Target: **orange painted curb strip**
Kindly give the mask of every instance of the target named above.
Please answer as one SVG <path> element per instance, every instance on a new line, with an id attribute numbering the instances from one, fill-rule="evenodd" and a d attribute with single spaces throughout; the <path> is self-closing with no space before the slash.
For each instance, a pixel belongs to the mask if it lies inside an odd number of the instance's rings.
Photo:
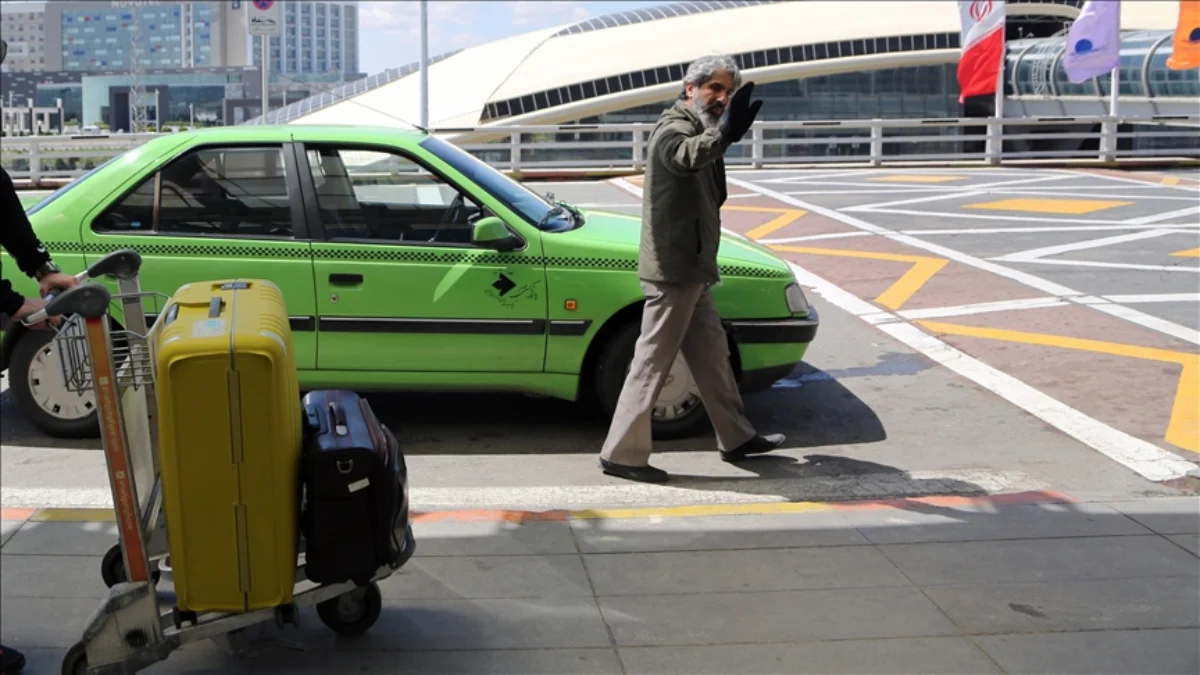
<path id="1" fill-rule="evenodd" d="M 23 521 L 28 520 L 36 511 L 36 509 L 22 508 L 4 508 L 0 510 L 0 520 Z"/>

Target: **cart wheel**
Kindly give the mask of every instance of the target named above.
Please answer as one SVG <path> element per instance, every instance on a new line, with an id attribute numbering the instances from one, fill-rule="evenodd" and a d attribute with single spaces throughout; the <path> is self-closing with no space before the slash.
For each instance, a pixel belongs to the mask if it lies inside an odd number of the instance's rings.
<path id="1" fill-rule="evenodd" d="M 342 636 L 354 636 L 365 632 L 371 628 L 379 617 L 382 605 L 381 594 L 377 584 L 373 582 L 364 588 L 357 588 L 342 595 L 318 604 L 317 609 L 319 617 L 325 625 Z"/>
<path id="2" fill-rule="evenodd" d="M 110 588 L 118 583 L 122 583 L 128 580 L 125 568 L 122 551 L 119 543 L 112 546 L 106 553 L 103 559 L 101 572 L 104 583 Z M 151 574 L 156 585 L 161 580 L 161 572 L 152 560 L 151 565 L 155 567 Z"/>
<path id="3" fill-rule="evenodd" d="M 77 642 L 69 649 L 64 657 L 62 664 L 62 675 L 87 675 L 88 669 L 86 646 L 83 642 Z"/>

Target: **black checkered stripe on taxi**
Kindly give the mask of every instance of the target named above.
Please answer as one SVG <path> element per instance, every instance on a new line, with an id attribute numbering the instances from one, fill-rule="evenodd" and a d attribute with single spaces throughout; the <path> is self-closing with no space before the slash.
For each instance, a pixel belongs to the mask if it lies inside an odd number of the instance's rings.
<path id="1" fill-rule="evenodd" d="M 467 262 L 479 264 L 538 266 L 565 269 L 601 269 L 634 271 L 638 267 L 635 259 L 596 257 L 525 256 L 508 254 L 395 249 L 368 249 L 364 250 L 319 250 L 311 252 L 314 257 L 321 260 L 382 261 L 453 264 Z M 281 247 L 252 244 L 194 242 L 186 244 L 144 244 L 131 247 L 145 255 L 244 257 L 249 258 L 305 258 L 309 256 L 308 248 L 301 247 Z M 74 253 L 105 254 L 128 247 L 111 243 L 91 242 L 43 242 L 52 253 Z M 789 271 L 737 265 L 719 265 L 720 275 L 728 277 L 768 278 L 786 278 L 790 276 Z"/>

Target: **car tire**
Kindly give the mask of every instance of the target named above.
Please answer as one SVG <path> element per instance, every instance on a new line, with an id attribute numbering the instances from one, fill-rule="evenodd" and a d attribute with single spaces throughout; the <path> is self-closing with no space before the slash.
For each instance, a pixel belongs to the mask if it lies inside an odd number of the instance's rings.
<path id="1" fill-rule="evenodd" d="M 598 360 L 594 377 L 597 398 L 607 418 L 612 418 L 627 375 L 640 329 L 639 322 L 626 322 L 608 342 Z M 652 421 L 652 437 L 661 440 L 692 437 L 711 429 L 707 414 L 693 383 L 690 387 L 693 401 L 690 396 L 685 410 L 668 418 L 655 416 Z M 672 370 L 675 375 L 681 369 L 690 382 L 690 376 L 688 372 L 680 354 Z M 663 388 L 659 402 L 672 393 L 669 385 Z M 679 400 L 676 394 L 672 400 Z"/>
<path id="2" fill-rule="evenodd" d="M 100 436 L 93 392 L 77 393 L 68 391 L 63 383 L 59 356 L 53 341 L 56 332 L 50 330 L 29 330 L 16 341 L 8 367 L 9 385 L 18 408 L 29 422 L 48 435 L 59 438 L 95 438 Z M 38 399 L 45 400 L 78 414 L 60 415 L 44 408 Z"/>

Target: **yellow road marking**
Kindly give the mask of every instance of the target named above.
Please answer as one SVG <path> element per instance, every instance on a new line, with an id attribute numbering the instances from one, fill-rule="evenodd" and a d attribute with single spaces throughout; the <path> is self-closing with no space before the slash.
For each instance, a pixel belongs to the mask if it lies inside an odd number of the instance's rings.
<path id="1" fill-rule="evenodd" d="M 884 182 L 902 182 L 925 183 L 939 183 L 965 179 L 965 176 L 930 175 L 922 175 L 918 174 L 906 175 L 895 175 L 867 178 L 871 181 Z"/>
<path id="2" fill-rule="evenodd" d="M 796 211 L 795 209 L 789 209 L 777 207 L 747 206 L 743 205 L 727 205 L 721 207 L 721 210 L 749 212 L 764 213 L 781 214 L 789 212 Z"/>
<path id="3" fill-rule="evenodd" d="M 875 302 L 894 311 L 900 309 L 913 295 L 948 263 L 948 259 L 913 255 L 804 247 L 782 245 L 774 245 L 770 247 L 779 251 L 835 256 L 911 263 L 912 267 L 898 280 L 876 298 Z"/>
<path id="4" fill-rule="evenodd" d="M 976 203 L 965 205 L 964 208 L 1013 211 L 1065 215 L 1082 215 L 1116 207 L 1129 205 L 1133 203 L 1128 201 L 1027 198 L 1016 198 L 997 201 Z"/>
<path id="5" fill-rule="evenodd" d="M 1180 365 L 1182 369 L 1168 426 L 1164 439 L 1170 444 L 1200 454 L 1200 355 L 1149 347 L 1047 334 L 1034 333 L 1005 329 L 985 328 L 932 321 L 917 321 L 921 326 L 938 333 L 1076 350 Z"/>
<path id="6" fill-rule="evenodd" d="M 1180 257 L 1200 257 L 1200 248 L 1194 248 L 1196 249 L 1183 250 L 1175 252 L 1170 254 L 1171 256 Z"/>
<path id="7" fill-rule="evenodd" d="M 785 227 L 805 215 L 808 211 L 800 210 L 787 210 L 772 220 L 745 233 L 746 237 L 753 240 L 757 240 Z"/>
<path id="8" fill-rule="evenodd" d="M 1167 176 L 1162 179 L 1162 184 L 1170 186 L 1177 186 L 1180 182 L 1180 178 L 1176 176 Z"/>

